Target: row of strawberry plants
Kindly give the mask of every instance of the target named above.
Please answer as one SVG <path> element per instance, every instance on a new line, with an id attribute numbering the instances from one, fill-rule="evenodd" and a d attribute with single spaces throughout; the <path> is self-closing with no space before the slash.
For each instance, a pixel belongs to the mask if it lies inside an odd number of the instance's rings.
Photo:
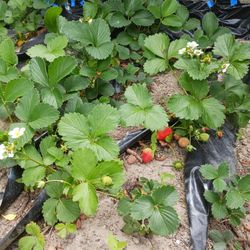
<path id="1" fill-rule="evenodd" d="M 189 151 L 195 150 L 191 143 L 193 137 L 204 142 L 209 140 L 209 129 L 220 130 L 227 116 L 239 126 L 246 126 L 250 116 L 249 109 L 250 100 L 247 87 L 241 80 L 247 73 L 250 57 L 250 44 L 238 42 L 228 30 L 220 27 L 214 14 L 210 13 L 206 14 L 200 25 L 198 20 L 190 18 L 187 9 L 174 0 L 156 1 L 110 1 L 90 1 L 85 3 L 83 19 L 76 21 L 68 21 L 60 15 L 59 7 L 53 7 L 47 11 L 45 23 L 49 32 L 45 38 L 45 44 L 32 47 L 27 52 L 31 59 L 21 70 L 17 69 L 18 60 L 13 42 L 8 37 L 0 43 L 0 62 L 1 66 L 0 79 L 0 93 L 1 115 L 12 123 L 7 131 L 1 131 L 0 164 L 10 167 L 18 164 L 24 169 L 21 181 L 30 189 L 44 188 L 50 198 L 43 205 L 43 214 L 46 222 L 52 226 L 59 221 L 65 223 L 72 223 L 83 213 L 88 216 L 94 215 L 98 205 L 97 192 L 109 192 L 121 199 L 120 189 L 125 180 L 121 161 L 117 159 L 119 151 L 117 144 L 108 134 L 118 126 L 142 126 L 153 131 L 152 148 L 154 153 L 156 140 L 164 140 L 170 135 L 160 136 L 171 120 L 175 119 L 175 124 L 171 129 L 177 138 L 179 145 Z M 147 195 L 137 194 L 136 199 L 123 201 L 127 209 L 120 211 L 132 224 L 138 222 L 136 229 L 163 235 L 171 234 L 177 229 L 178 218 L 172 206 L 176 200 L 175 188 L 159 184 L 154 185 L 146 191 Z M 164 107 L 154 104 L 146 85 L 152 81 L 150 76 L 173 69 L 179 69 L 182 73 L 178 80 L 183 93 L 171 96 Z M 162 31 L 166 29 L 177 30 L 195 30 L 193 38 L 184 34 L 182 38 L 173 41 Z M 126 88 L 124 95 L 126 101 L 113 99 L 114 92 L 113 79 Z M 48 130 L 48 136 L 42 140 L 38 149 L 32 143 L 32 137 Z M 143 206 L 149 207 L 143 214 Z M 162 221 L 156 218 L 163 217 Z"/>

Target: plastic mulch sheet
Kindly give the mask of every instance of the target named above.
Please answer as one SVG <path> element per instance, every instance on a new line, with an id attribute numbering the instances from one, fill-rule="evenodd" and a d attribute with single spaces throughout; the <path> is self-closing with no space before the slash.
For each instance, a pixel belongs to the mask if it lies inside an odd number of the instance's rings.
<path id="1" fill-rule="evenodd" d="M 210 140 L 206 143 L 202 143 L 195 141 L 193 143 L 197 150 L 188 154 L 186 159 L 184 175 L 185 179 L 186 199 L 189 215 L 190 231 L 191 235 L 192 249 L 197 250 L 202 250 L 206 248 L 208 224 L 210 208 L 207 202 L 203 196 L 204 191 L 207 189 L 211 189 L 211 183 L 203 180 L 199 171 L 200 166 L 204 164 L 211 164 L 216 167 L 223 162 L 227 162 L 230 168 L 230 173 L 234 174 L 236 170 L 235 168 L 236 164 L 236 157 L 234 151 L 234 146 L 236 138 L 236 131 L 233 126 L 228 123 L 226 123 L 223 130 L 225 135 L 220 139 L 216 136 L 215 132 L 210 135 Z"/>

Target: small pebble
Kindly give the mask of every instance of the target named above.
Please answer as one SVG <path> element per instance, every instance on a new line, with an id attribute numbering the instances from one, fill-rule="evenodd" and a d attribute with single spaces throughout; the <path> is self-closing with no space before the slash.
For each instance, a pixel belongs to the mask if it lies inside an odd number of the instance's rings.
<path id="1" fill-rule="evenodd" d="M 136 163 L 137 162 L 137 158 L 133 155 L 129 155 L 127 159 L 127 163 L 131 165 L 132 164 Z"/>

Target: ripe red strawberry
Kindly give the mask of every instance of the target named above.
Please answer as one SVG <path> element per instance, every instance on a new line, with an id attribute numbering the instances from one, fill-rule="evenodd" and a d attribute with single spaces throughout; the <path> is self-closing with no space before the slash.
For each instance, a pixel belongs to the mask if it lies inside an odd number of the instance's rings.
<path id="1" fill-rule="evenodd" d="M 152 150 L 150 149 L 152 148 L 145 148 L 142 152 L 141 156 L 143 163 L 147 163 L 153 160 L 154 159 L 154 155 Z"/>
<path id="2" fill-rule="evenodd" d="M 160 140 L 165 140 L 166 138 L 167 137 L 173 133 L 173 130 L 169 127 L 168 127 L 163 130 L 158 131 L 157 134 L 157 139 Z"/>

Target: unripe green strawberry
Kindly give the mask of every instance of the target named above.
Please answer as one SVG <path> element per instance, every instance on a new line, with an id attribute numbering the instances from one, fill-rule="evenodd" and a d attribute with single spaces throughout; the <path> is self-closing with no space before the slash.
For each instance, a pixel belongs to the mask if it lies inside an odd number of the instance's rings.
<path id="1" fill-rule="evenodd" d="M 190 144 L 190 145 L 187 146 L 186 149 L 188 152 L 194 152 L 192 151 L 196 150 L 196 148 Z"/>
<path id="2" fill-rule="evenodd" d="M 165 139 L 165 141 L 169 143 L 170 142 L 171 142 L 173 138 L 173 134 L 168 135 Z"/>
<path id="3" fill-rule="evenodd" d="M 108 176 L 104 176 L 103 175 L 102 180 L 103 185 L 108 186 L 112 185 L 112 178 Z"/>
<path id="4" fill-rule="evenodd" d="M 207 133 L 201 133 L 199 136 L 198 140 L 203 142 L 207 142 L 209 139 L 210 135 Z"/>
<path id="5" fill-rule="evenodd" d="M 177 160 L 173 163 L 173 167 L 177 170 L 179 170 L 183 169 L 184 165 L 184 163 L 182 161 L 178 160 Z"/>

